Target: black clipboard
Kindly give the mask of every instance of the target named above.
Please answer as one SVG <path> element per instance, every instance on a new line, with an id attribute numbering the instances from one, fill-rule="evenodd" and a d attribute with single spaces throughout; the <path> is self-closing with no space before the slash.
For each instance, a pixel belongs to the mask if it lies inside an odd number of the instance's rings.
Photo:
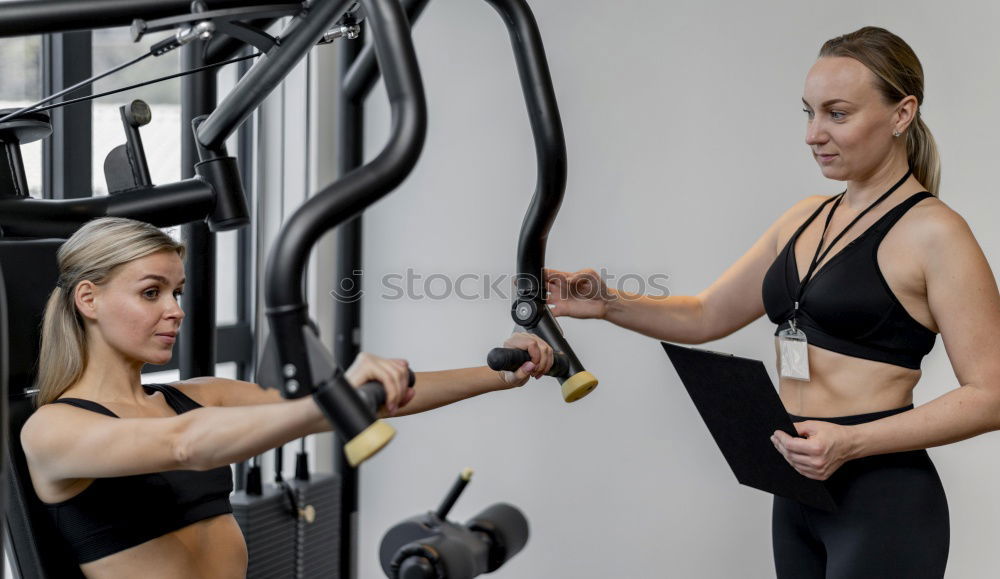
<path id="1" fill-rule="evenodd" d="M 806 477 L 794 470 L 772 444 L 770 438 L 776 430 L 782 430 L 792 436 L 798 435 L 761 361 L 727 354 L 661 342 L 696 407 L 739 482 L 745 485 L 831 512 L 836 509 L 836 504 L 823 482 Z"/>

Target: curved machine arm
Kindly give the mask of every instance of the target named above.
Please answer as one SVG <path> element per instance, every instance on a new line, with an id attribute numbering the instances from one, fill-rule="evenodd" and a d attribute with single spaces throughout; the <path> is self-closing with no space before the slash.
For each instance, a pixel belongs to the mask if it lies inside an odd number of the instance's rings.
<path id="1" fill-rule="evenodd" d="M 567 158 L 565 140 L 555 95 L 540 33 L 532 12 L 524 0 L 486 0 L 501 16 L 508 29 L 535 142 L 537 165 L 536 190 L 523 222 L 518 246 L 516 292 L 511 312 L 515 323 L 542 338 L 568 361 L 566 374 L 558 376 L 565 402 L 573 402 L 589 394 L 597 385 L 597 379 L 584 369 L 545 304 L 545 289 L 543 270 L 548 234 L 560 208 L 565 191 L 567 176 Z"/>
<path id="2" fill-rule="evenodd" d="M 536 190 L 522 225 L 517 255 L 517 289 L 511 311 L 515 322 L 528 331 L 537 334 L 554 348 L 566 362 L 565 372 L 553 375 L 561 381 L 564 400 L 571 403 L 590 393 L 597 385 L 597 379 L 585 370 L 545 305 L 545 290 L 543 275 L 547 237 L 557 215 L 565 192 L 567 173 L 567 155 L 562 125 L 541 37 L 535 18 L 525 0 L 486 0 L 501 16 L 509 33 L 533 134 L 538 168 Z M 354 101 L 365 98 L 377 81 L 379 72 L 372 50 L 369 46 L 357 58 L 345 76 L 343 90 Z M 404 7 L 411 22 L 420 16 L 429 0 L 403 0 Z"/>
<path id="3" fill-rule="evenodd" d="M 322 364 L 316 359 L 323 356 L 322 348 L 309 326 L 303 280 L 309 254 L 321 236 L 389 193 L 402 182 L 414 166 L 422 149 L 426 133 L 427 117 L 425 99 L 407 19 L 397 0 L 362 0 L 389 98 L 392 117 L 390 138 L 383 151 L 369 163 L 353 171 L 311 198 L 286 221 L 268 257 L 264 300 L 272 332 L 263 357 L 270 370 L 258 373 L 258 380 L 267 387 L 280 387 L 287 398 L 313 395 L 335 427 L 348 442 L 344 447 L 349 461 L 355 466 L 374 454 L 391 439 L 393 431 L 387 424 L 377 421 L 369 409 L 337 371 L 331 375 L 332 362 Z"/>

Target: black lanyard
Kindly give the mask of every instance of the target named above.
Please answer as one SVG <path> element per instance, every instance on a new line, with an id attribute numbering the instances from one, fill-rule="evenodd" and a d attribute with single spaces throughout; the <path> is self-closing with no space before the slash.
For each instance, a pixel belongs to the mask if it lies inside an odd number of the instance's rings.
<path id="1" fill-rule="evenodd" d="M 805 277 L 800 283 L 795 302 L 795 310 L 792 321 L 794 329 L 794 318 L 806 286 L 812 278 L 817 266 L 851 227 L 872 209 L 881 203 L 906 182 L 913 172 L 911 168 L 896 184 L 855 217 L 827 247 L 821 256 L 820 251 L 833 214 L 846 194 L 846 190 L 837 198 L 826 219 L 819 243 L 815 254 Z"/>

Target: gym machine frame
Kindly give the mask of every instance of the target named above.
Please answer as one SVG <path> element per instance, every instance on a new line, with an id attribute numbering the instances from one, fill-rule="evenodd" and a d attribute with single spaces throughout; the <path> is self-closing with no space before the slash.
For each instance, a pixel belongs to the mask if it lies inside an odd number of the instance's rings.
<path id="1" fill-rule="evenodd" d="M 375 160 L 320 192 L 285 223 L 269 258 L 265 299 L 282 377 L 268 385 L 280 387 L 286 398 L 312 394 L 338 431 L 352 438 L 375 427 L 374 413 L 384 396 L 380 385 L 369 385 L 367 400 L 354 391 L 338 370 L 324 363 L 330 359 L 316 339 L 307 316 L 302 281 L 309 251 L 323 233 L 391 191 L 406 177 L 420 155 L 426 131 L 426 108 L 409 30 L 402 8 L 393 0 L 361 0 L 375 37 L 374 46 L 384 72 L 392 109 L 393 134 L 384 151 Z M 355 7 L 351 0 L 330 0 L 308 4 L 284 30 L 291 36 L 273 45 L 208 117 L 195 120 L 195 143 L 201 162 L 195 166 L 196 177 L 160 186 L 149 185 L 105 197 L 74 200 L 39 200 L 28 197 L 23 175 L 16 177 L 15 195 L 0 196 L 0 236 L 66 237 L 91 218 L 122 215 L 165 227 L 205 219 L 211 232 L 238 228 L 248 222 L 248 210 L 235 160 L 227 155 L 224 142 L 314 45 L 324 38 L 336 20 Z M 154 18 L 186 13 L 187 2 L 131 2 L 126 12 L 116 1 L 37 0 L 6 3 L 0 33 L 21 35 L 81 28 L 121 25 L 126 17 Z M 375 431 L 383 440 L 368 444 L 355 458 L 360 463 L 392 438 L 390 433 Z M 205 6 L 264 5 L 251 0 L 240 2 L 208 2 Z M 17 142 L 6 153 L 19 154 Z M 214 94 L 214 85 L 202 87 Z"/>

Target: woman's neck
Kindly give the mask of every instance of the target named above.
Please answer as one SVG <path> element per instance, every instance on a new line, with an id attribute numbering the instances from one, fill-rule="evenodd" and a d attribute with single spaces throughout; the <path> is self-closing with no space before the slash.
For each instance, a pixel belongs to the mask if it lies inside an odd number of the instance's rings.
<path id="1" fill-rule="evenodd" d="M 907 172 L 909 168 L 905 157 L 894 156 L 885 163 L 879 167 L 868 176 L 863 179 L 848 181 L 845 195 L 842 204 L 856 212 L 862 211 L 893 187 Z M 910 183 L 904 183 L 899 189 L 906 189 Z M 913 181 L 912 176 L 906 181 Z"/>
<path id="2" fill-rule="evenodd" d="M 104 344 L 94 344 L 89 350 L 84 372 L 79 380 L 66 391 L 73 395 L 95 400 L 110 401 L 139 404 L 147 397 L 141 385 L 141 370 L 143 363 L 128 359 L 113 351 Z"/>

